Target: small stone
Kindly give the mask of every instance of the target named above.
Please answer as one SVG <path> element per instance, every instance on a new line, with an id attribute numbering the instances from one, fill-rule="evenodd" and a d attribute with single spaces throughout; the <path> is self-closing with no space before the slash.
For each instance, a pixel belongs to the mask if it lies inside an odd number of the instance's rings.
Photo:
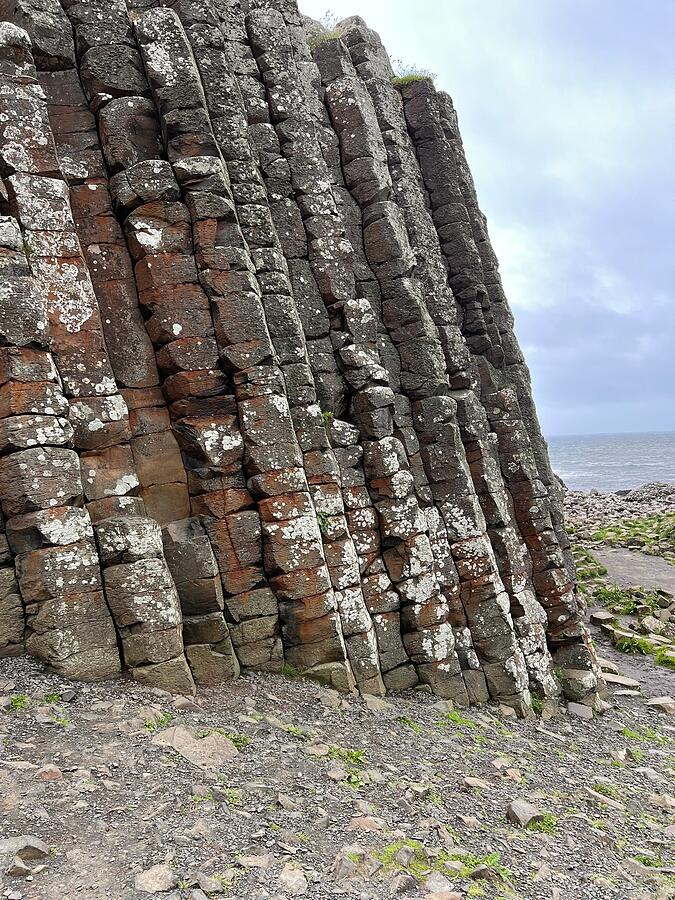
<path id="1" fill-rule="evenodd" d="M 223 886 L 221 881 L 200 871 L 195 873 L 194 878 L 201 890 L 209 894 L 222 893 L 223 891 Z"/>
<path id="2" fill-rule="evenodd" d="M 646 705 L 668 715 L 675 715 L 675 699 L 669 696 L 659 696 L 661 697 L 650 698 L 646 701 Z"/>
<path id="3" fill-rule="evenodd" d="M 590 612 L 590 620 L 592 624 L 599 625 L 606 622 L 611 622 L 615 617 L 616 615 L 605 609 L 595 609 Z"/>
<path id="4" fill-rule="evenodd" d="M 369 695 L 364 695 L 363 699 L 367 709 L 373 712 L 386 712 L 394 708 L 392 704 L 380 697 Z"/>
<path id="5" fill-rule="evenodd" d="M 432 892 L 441 893 L 450 891 L 452 886 L 449 880 L 444 876 L 437 872 L 432 872 L 432 874 L 427 877 L 425 886 L 427 890 Z"/>
<path id="6" fill-rule="evenodd" d="M 31 869 L 20 857 L 15 856 L 12 862 L 7 867 L 5 870 L 6 875 L 14 877 L 24 877 L 31 874 Z"/>
<path id="7" fill-rule="evenodd" d="M 177 709 L 183 711 L 199 711 L 200 707 L 194 699 L 190 697 L 180 695 L 175 698 L 172 705 Z"/>
<path id="8" fill-rule="evenodd" d="M 597 662 L 601 669 L 603 673 L 608 672 L 610 673 L 619 674 L 619 670 L 617 666 L 611 661 L 603 658 L 598 657 Z"/>
<path id="9" fill-rule="evenodd" d="M 647 615 L 640 621 L 640 629 L 645 635 L 653 634 L 660 635 L 664 633 L 667 623 L 651 615 Z"/>
<path id="10" fill-rule="evenodd" d="M 392 881 L 390 885 L 390 890 L 392 894 L 400 894 L 412 892 L 417 889 L 418 884 L 417 879 L 410 875 L 406 874 L 398 874 Z"/>
<path id="11" fill-rule="evenodd" d="M 170 891 L 178 885 L 178 878 L 171 868 L 165 864 L 158 864 L 136 875 L 135 880 L 135 890 L 147 893 L 160 893 Z"/>
<path id="12" fill-rule="evenodd" d="M 568 712 L 572 715 L 579 718 L 587 720 L 593 720 L 593 712 L 592 708 L 581 703 L 570 701 L 567 705 Z"/>
<path id="13" fill-rule="evenodd" d="M 282 889 L 293 896 L 298 896 L 307 893 L 308 887 L 307 879 L 301 869 L 297 866 L 291 863 L 287 863 L 283 868 L 279 876 L 278 883 Z"/>
<path id="14" fill-rule="evenodd" d="M 605 673 L 604 677 L 606 682 L 609 684 L 614 684 L 626 688 L 633 689 L 637 689 L 640 687 L 640 683 L 636 680 L 623 675 L 611 673 Z"/>
<path id="15" fill-rule="evenodd" d="M 230 761 L 238 755 L 237 749 L 230 739 L 214 731 L 203 738 L 195 738 L 187 728 L 179 725 L 168 728 L 155 735 L 152 739 L 153 744 L 167 747 L 176 751 L 194 765 L 203 769 L 218 769 L 225 763 Z"/>
<path id="16" fill-rule="evenodd" d="M 416 859 L 416 853 L 411 847 L 404 845 L 395 853 L 394 858 L 400 865 L 406 868 Z"/>
<path id="17" fill-rule="evenodd" d="M 423 896 L 423 900 L 463 900 L 463 895 L 453 891 L 443 891 L 439 892 L 434 892 L 428 893 Z"/>
<path id="18" fill-rule="evenodd" d="M 472 776 L 468 776 L 463 779 L 464 786 L 474 789 L 485 790 L 483 789 L 488 789 L 492 786 L 490 783 L 482 779 Z"/>
<path id="19" fill-rule="evenodd" d="M 587 786 L 583 789 L 595 800 L 600 803 L 613 809 L 622 811 L 625 810 L 624 804 L 619 801 L 598 792 Z"/>
<path id="20" fill-rule="evenodd" d="M 30 835 L 19 835 L 21 836 L 0 840 L 0 858 L 7 857 L 17 857 L 23 861 L 41 859 L 49 856 L 49 848 L 42 840 Z"/>
<path id="21" fill-rule="evenodd" d="M 381 819 L 369 816 L 357 816 L 352 818 L 347 829 L 349 831 L 372 832 L 381 831 L 383 827 L 384 823 Z"/>
<path id="22" fill-rule="evenodd" d="M 278 805 L 287 811 L 294 812 L 298 810 L 299 806 L 290 796 L 280 793 L 277 797 L 277 801 Z"/>
<path id="23" fill-rule="evenodd" d="M 541 822 L 544 818 L 543 814 L 534 806 L 527 801 L 520 799 L 516 799 L 509 804 L 507 808 L 506 817 L 511 823 L 520 827 L 525 828 L 532 822 Z"/>
<path id="24" fill-rule="evenodd" d="M 56 765 L 48 764 L 38 769 L 35 773 L 35 777 L 42 781 L 58 781 L 63 779 L 63 773 Z"/>
<path id="25" fill-rule="evenodd" d="M 253 868 L 268 869 L 272 867 L 274 863 L 274 856 L 270 853 L 255 855 L 246 855 L 237 857 L 237 863 L 244 868 Z"/>

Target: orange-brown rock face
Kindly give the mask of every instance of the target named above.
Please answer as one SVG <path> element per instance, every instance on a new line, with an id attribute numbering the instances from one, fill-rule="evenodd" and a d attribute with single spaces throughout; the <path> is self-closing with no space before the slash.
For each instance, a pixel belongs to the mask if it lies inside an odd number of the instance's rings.
<path id="1" fill-rule="evenodd" d="M 94 0 L 16 0 L 11 21 L 0 23 L 0 494 L 4 521 L 0 560 L 0 654 L 31 653 L 66 675 L 84 679 L 105 678 L 125 669 L 142 682 L 182 692 L 238 676 L 240 668 L 279 671 L 285 666 L 343 689 L 377 694 L 421 685 L 462 705 L 498 699 L 525 714 L 534 695 L 554 701 L 560 694 L 592 704 L 599 684 L 580 616 L 556 484 L 536 418 L 525 367 L 464 153 L 451 100 L 426 79 L 398 88 L 379 38 L 359 18 L 347 19 L 329 36 L 301 17 L 293 0 Z"/>

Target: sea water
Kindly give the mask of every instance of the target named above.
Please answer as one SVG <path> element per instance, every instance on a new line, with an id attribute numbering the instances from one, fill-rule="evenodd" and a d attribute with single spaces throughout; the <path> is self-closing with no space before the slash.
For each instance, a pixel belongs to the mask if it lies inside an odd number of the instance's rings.
<path id="1" fill-rule="evenodd" d="M 593 489 L 608 492 L 637 487 L 648 482 L 658 481 L 675 483 L 675 432 L 641 433 L 555 436 L 547 438 L 553 469 L 569 488 L 587 491 Z"/>

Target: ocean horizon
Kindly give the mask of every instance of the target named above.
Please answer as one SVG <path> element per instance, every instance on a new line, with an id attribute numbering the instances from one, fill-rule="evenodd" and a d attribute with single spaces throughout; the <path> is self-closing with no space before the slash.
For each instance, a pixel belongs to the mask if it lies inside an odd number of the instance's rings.
<path id="1" fill-rule="evenodd" d="M 634 488 L 649 482 L 664 482 L 675 483 L 675 431 L 657 432 L 548 436 L 547 440 L 553 470 L 570 489 L 588 491 L 593 489 L 609 492 Z"/>

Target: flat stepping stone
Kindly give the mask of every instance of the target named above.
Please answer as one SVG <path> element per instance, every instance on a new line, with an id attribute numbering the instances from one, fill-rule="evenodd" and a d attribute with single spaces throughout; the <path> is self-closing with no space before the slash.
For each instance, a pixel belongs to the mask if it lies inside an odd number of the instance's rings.
<path id="1" fill-rule="evenodd" d="M 604 674 L 605 681 L 609 684 L 614 684 L 626 688 L 636 689 L 640 687 L 639 681 L 623 675 L 608 672 Z"/>

